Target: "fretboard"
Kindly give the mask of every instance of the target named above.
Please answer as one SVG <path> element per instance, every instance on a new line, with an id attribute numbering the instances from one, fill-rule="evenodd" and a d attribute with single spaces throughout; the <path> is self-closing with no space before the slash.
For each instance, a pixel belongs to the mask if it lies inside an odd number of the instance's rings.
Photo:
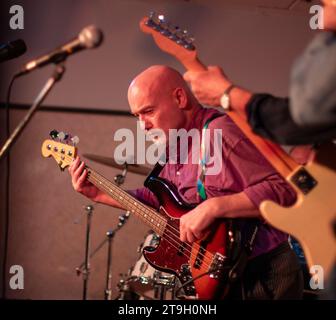
<path id="1" fill-rule="evenodd" d="M 154 231 L 159 235 L 163 235 L 167 222 L 167 220 L 157 212 L 153 209 L 145 205 L 122 189 L 87 166 L 88 173 L 87 180 L 93 184 L 99 189 L 109 195 L 115 200 L 121 204 L 125 209 L 137 216 Z"/>

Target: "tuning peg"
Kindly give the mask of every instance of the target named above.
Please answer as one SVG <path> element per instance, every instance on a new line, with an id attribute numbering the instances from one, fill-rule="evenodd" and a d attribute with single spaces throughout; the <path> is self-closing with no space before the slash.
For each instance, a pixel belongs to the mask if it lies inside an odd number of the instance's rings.
<path id="1" fill-rule="evenodd" d="M 185 42 L 184 47 L 189 50 L 194 50 L 195 48 L 194 44 L 193 44 L 195 40 L 195 38 L 193 36 L 189 35 L 187 35 L 184 40 L 185 40 Z"/>
<path id="2" fill-rule="evenodd" d="M 191 35 L 190 35 L 185 39 L 187 43 L 192 44 L 194 43 L 195 39 L 195 37 Z"/>
<path id="3" fill-rule="evenodd" d="M 151 11 L 149 15 L 149 19 L 153 21 L 156 16 L 156 15 L 155 11 Z"/>
<path id="4" fill-rule="evenodd" d="M 158 15 L 157 17 L 158 19 L 161 23 L 165 23 L 166 21 L 165 16 L 161 14 L 162 15 Z"/>
<path id="5" fill-rule="evenodd" d="M 75 146 L 79 143 L 79 137 L 77 136 L 75 136 L 70 139 L 74 147 Z"/>
<path id="6" fill-rule="evenodd" d="M 65 169 L 66 168 L 62 167 L 63 161 L 61 161 L 57 164 L 59 164 L 59 167 L 62 172 L 65 170 Z"/>
<path id="7" fill-rule="evenodd" d="M 58 133 L 58 138 L 60 141 L 64 141 L 65 139 L 66 134 L 62 131 Z"/>
<path id="8" fill-rule="evenodd" d="M 59 141 L 68 143 L 68 138 L 69 140 L 70 135 L 66 133 L 61 131 L 60 133 L 59 131 L 58 137 Z"/>
<path id="9" fill-rule="evenodd" d="M 55 130 L 50 131 L 49 135 L 53 140 L 57 139 L 58 135 L 59 134 L 57 130 L 53 129 Z"/>
<path id="10" fill-rule="evenodd" d="M 146 25 L 154 29 L 155 30 L 159 30 L 160 28 L 160 19 L 159 21 L 158 17 L 154 11 L 153 11 L 151 12 L 150 13 L 149 18 L 146 23 Z"/>
<path id="11" fill-rule="evenodd" d="M 184 42 L 184 35 L 182 29 L 179 28 L 181 27 L 176 26 L 175 29 L 174 34 L 176 38 L 176 43 L 181 44 Z"/>
<path id="12" fill-rule="evenodd" d="M 160 24 L 160 33 L 167 37 L 170 37 L 172 33 L 170 25 L 170 23 L 164 19 L 163 19 Z"/>

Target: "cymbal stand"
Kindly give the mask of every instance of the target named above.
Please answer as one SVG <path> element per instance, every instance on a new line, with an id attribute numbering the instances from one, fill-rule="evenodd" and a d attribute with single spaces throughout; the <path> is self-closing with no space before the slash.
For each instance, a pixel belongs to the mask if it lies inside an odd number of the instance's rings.
<path id="1" fill-rule="evenodd" d="M 114 237 L 116 233 L 126 222 L 131 212 L 127 211 L 126 214 L 119 216 L 119 222 L 117 227 L 115 230 L 111 230 L 106 233 L 108 243 L 107 260 L 106 284 L 105 288 L 105 292 L 104 296 L 105 300 L 111 300 L 112 298 L 112 242 Z M 117 174 L 114 178 L 114 180 L 118 186 L 120 186 L 124 183 L 127 173 L 127 162 L 126 164 L 125 162 L 123 171 L 121 174 Z"/>
<path id="2" fill-rule="evenodd" d="M 107 300 L 112 300 L 112 245 L 113 239 L 116 233 L 123 227 L 130 215 L 129 211 L 126 212 L 126 213 L 119 216 L 119 222 L 117 228 L 114 230 L 109 230 L 106 234 L 107 238 L 104 242 L 108 241 L 107 256 L 107 264 L 106 281 L 104 293 L 104 299 Z"/>
<path id="3" fill-rule="evenodd" d="M 87 293 L 88 285 L 90 270 L 90 261 L 89 263 L 90 258 L 89 254 L 90 246 L 90 238 L 91 224 L 93 209 L 94 209 L 92 205 L 88 205 L 84 208 L 87 214 L 87 220 L 86 235 L 85 256 L 84 267 L 81 273 L 82 273 L 83 277 L 83 300 L 87 300 Z"/>

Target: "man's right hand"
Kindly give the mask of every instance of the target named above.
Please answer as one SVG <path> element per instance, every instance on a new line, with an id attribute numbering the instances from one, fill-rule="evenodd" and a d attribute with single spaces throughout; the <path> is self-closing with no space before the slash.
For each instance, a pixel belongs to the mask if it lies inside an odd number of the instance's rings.
<path id="1" fill-rule="evenodd" d="M 224 92 L 231 84 L 221 68 L 217 66 L 209 66 L 206 71 L 194 72 L 196 71 L 188 71 L 184 74 L 184 78 L 191 86 L 193 92 L 196 97 L 200 103 L 211 106 L 220 106 L 220 99 Z"/>
<path id="2" fill-rule="evenodd" d="M 85 163 L 80 161 L 80 158 L 77 156 L 68 169 L 72 179 L 72 183 L 74 190 L 82 194 L 87 197 L 93 201 L 97 201 L 98 200 L 98 196 L 100 192 L 99 189 L 86 179 L 87 177 L 87 169 L 85 169 Z"/>

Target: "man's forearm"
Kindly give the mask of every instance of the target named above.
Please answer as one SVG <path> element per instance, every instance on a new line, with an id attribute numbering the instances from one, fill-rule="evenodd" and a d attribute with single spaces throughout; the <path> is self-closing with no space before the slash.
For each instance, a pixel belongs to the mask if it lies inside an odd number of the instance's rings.
<path id="1" fill-rule="evenodd" d="M 96 202 L 104 204 L 115 207 L 116 208 L 122 209 L 126 210 L 121 204 L 105 193 L 101 191 L 100 190 L 97 196 L 94 200 Z"/>
<path id="2" fill-rule="evenodd" d="M 243 89 L 239 87 L 235 87 L 231 92 L 230 96 L 231 100 L 231 106 L 232 110 L 236 112 L 241 117 L 245 120 L 247 120 L 246 107 L 252 96 L 252 93 L 247 90 Z"/>
<path id="3" fill-rule="evenodd" d="M 252 218 L 261 217 L 259 210 L 255 206 L 244 192 L 242 192 L 233 195 L 229 195 L 212 198 L 213 204 L 214 216 L 217 218 Z"/>

